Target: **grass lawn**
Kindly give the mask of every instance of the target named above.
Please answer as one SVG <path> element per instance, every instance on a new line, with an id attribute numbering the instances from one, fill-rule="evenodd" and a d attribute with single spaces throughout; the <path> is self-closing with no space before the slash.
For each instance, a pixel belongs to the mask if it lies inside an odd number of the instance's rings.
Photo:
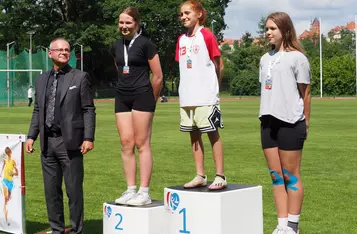
<path id="1" fill-rule="evenodd" d="M 302 165 L 302 175 L 305 188 L 305 196 L 300 228 L 302 234 L 357 234 L 357 169 L 357 127 L 356 114 L 357 100 L 313 100 L 310 133 L 304 149 Z M 263 185 L 264 223 L 264 234 L 271 234 L 277 223 L 271 188 L 271 181 L 260 145 L 259 122 L 257 118 L 260 100 L 239 100 L 221 103 L 225 128 L 220 131 L 224 145 L 226 173 L 229 183 L 258 184 Z M 90 234 L 102 233 L 102 204 L 106 201 L 114 201 L 126 188 L 120 156 L 120 144 L 113 112 L 113 103 L 97 103 L 97 124 L 95 149 L 85 156 L 85 178 L 84 185 L 85 207 L 85 233 Z M 189 144 L 189 134 L 179 132 L 179 105 L 175 102 L 159 103 L 153 125 L 152 148 L 154 159 L 154 169 L 152 179 L 151 194 L 153 199 L 163 200 L 163 189 L 168 186 L 180 185 L 192 179 L 195 173 L 193 160 Z M 35 144 L 36 152 L 31 155 L 25 154 L 26 186 L 26 202 L 27 230 L 30 234 L 48 230 L 40 160 L 39 142 Z M 0 107 L 0 133 L 27 133 L 32 109 L 23 105 L 10 108 Z M 211 150 L 206 136 L 204 136 L 207 175 L 211 181 L 215 173 Z M 66 207 L 66 223 L 69 225 L 67 205 Z"/>

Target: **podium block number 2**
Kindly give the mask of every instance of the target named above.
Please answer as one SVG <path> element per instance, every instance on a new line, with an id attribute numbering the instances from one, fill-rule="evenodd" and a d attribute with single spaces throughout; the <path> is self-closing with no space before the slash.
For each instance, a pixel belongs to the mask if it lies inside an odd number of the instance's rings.
<path id="1" fill-rule="evenodd" d="M 116 213 L 115 216 L 119 216 L 119 220 L 116 226 L 115 227 L 116 230 L 122 230 L 124 229 L 120 227 L 120 223 L 121 224 L 123 220 L 123 216 L 119 213 Z"/>
<path id="2" fill-rule="evenodd" d="M 190 231 L 187 230 L 186 223 L 186 208 L 184 208 L 180 210 L 179 213 L 180 215 L 182 212 L 183 216 L 183 229 L 178 231 L 181 233 L 188 234 L 190 234 Z"/>

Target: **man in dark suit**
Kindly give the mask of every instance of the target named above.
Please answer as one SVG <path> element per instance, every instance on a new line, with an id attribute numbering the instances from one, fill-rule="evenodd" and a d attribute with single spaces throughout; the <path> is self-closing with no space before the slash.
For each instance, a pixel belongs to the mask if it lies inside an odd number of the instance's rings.
<path id="1" fill-rule="evenodd" d="M 93 148 L 96 117 L 91 87 L 88 74 L 73 68 L 68 64 L 70 57 L 70 45 L 65 39 L 59 38 L 51 42 L 48 55 L 52 60 L 54 65 L 52 69 L 40 75 L 36 80 L 34 109 L 28 135 L 28 139 L 26 143 L 26 151 L 31 154 L 34 150 L 33 145 L 39 133 L 40 135 L 41 157 L 46 201 L 48 217 L 53 234 L 61 234 L 65 232 L 65 227 L 63 205 L 63 201 L 62 180 L 64 179 L 66 190 L 69 200 L 69 205 L 71 228 L 71 233 L 83 233 L 83 227 L 84 215 L 83 208 L 84 204 L 83 199 L 83 155 Z"/>

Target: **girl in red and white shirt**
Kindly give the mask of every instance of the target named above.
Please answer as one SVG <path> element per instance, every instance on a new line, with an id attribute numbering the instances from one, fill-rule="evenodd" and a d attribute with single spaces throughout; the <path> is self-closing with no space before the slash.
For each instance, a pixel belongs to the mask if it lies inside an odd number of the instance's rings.
<path id="1" fill-rule="evenodd" d="M 220 136 L 218 132 L 218 127 L 223 128 L 222 118 L 219 103 L 219 83 L 222 77 L 223 65 L 220 52 L 217 41 L 212 32 L 203 27 L 207 14 L 200 2 L 193 0 L 189 0 L 184 2 L 180 7 L 180 17 L 183 24 L 187 29 L 187 33 L 181 35 L 178 39 L 176 49 L 176 59 L 179 63 L 180 71 L 180 84 L 179 88 L 180 108 L 181 121 L 180 130 L 186 132 L 190 132 L 191 142 L 196 168 L 196 175 L 194 179 L 183 186 L 189 188 L 207 186 L 207 178 L 205 174 L 202 137 L 202 133 L 207 133 L 212 146 L 213 155 L 216 167 L 216 175 L 214 180 L 208 189 L 221 189 L 226 187 L 227 183 L 224 173 L 223 147 Z"/>

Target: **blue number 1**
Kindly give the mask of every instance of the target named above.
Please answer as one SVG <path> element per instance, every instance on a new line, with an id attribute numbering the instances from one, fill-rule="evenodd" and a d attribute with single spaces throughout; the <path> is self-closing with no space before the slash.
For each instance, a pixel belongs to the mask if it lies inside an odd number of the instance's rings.
<path id="1" fill-rule="evenodd" d="M 180 233 L 190 234 L 190 231 L 186 230 L 186 208 L 184 208 L 180 210 L 179 213 L 179 214 L 183 213 L 183 230 L 179 230 Z"/>
<path id="2" fill-rule="evenodd" d="M 123 217 L 120 213 L 116 213 L 115 216 L 119 216 L 120 218 L 120 219 L 118 223 L 115 227 L 116 230 L 123 230 L 123 228 L 119 227 L 123 220 Z"/>

